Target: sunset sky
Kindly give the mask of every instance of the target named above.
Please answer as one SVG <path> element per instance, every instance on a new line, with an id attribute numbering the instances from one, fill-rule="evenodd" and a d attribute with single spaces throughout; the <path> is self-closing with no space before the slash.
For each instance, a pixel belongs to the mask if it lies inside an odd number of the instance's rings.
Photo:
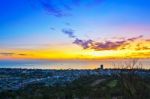
<path id="1" fill-rule="evenodd" d="M 94 60 L 105 59 L 113 59 L 136 58 L 150 58 L 150 0 L 0 0 L 0 60 L 32 59 L 61 60 L 86 60 L 90 59 Z"/>

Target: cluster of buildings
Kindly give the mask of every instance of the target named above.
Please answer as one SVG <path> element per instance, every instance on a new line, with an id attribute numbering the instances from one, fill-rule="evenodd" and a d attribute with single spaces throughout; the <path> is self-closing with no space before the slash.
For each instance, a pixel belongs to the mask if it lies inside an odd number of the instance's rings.
<path id="1" fill-rule="evenodd" d="M 109 75 L 116 74 L 121 72 L 121 70 L 109 69 L 103 69 L 103 65 L 101 65 L 99 69 L 93 70 L 51 70 L 33 69 L 9 69 L 1 68 L 0 71 L 0 91 L 7 90 L 17 90 L 17 89 L 25 87 L 27 85 L 37 83 L 43 84 L 47 86 L 53 86 L 58 84 L 61 85 L 66 85 L 64 84 L 69 83 L 78 78 L 82 76 L 95 75 Z M 141 71 L 137 71 L 138 74 L 147 74 L 147 73 L 147 72 Z M 148 74 L 150 74 L 150 72 L 149 71 Z"/>
<path id="2" fill-rule="evenodd" d="M 43 84 L 47 86 L 51 86 L 59 84 L 59 85 L 63 85 L 67 83 L 69 83 L 78 78 L 81 76 L 88 75 L 95 75 L 99 74 L 95 71 L 91 70 L 50 70 L 34 69 L 8 69 L 2 68 L 4 69 L 0 69 L 0 91 L 7 90 L 16 90 L 30 84 L 39 83 Z"/>

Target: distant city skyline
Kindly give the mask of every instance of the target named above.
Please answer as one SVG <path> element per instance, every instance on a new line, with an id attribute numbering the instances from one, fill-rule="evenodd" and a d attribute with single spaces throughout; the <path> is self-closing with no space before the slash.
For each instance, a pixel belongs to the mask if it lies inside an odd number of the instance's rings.
<path id="1" fill-rule="evenodd" d="M 86 0 L 0 0 L 0 60 L 22 60 L 26 59 L 28 60 L 32 59 L 53 60 L 86 60 L 113 59 L 136 58 L 150 58 L 150 12 L 150 0 Z"/>

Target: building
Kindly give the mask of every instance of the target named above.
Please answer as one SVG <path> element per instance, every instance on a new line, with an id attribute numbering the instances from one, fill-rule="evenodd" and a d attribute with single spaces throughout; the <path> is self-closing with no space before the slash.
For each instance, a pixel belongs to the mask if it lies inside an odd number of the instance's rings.
<path id="1" fill-rule="evenodd" d="M 103 69 L 104 67 L 102 63 L 100 66 L 100 69 Z"/>

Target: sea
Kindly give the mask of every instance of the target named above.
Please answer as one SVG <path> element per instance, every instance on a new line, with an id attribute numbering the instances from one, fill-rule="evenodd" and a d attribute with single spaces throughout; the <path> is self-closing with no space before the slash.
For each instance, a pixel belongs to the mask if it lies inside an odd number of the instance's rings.
<path id="1" fill-rule="evenodd" d="M 53 61 L 51 60 L 0 60 L 0 68 L 13 68 L 30 69 L 95 69 L 100 67 L 100 65 L 103 65 L 104 68 L 121 68 L 126 66 L 127 65 L 131 65 L 136 61 L 135 67 L 147 69 L 150 69 L 150 59 L 138 59 L 138 60 L 127 59 L 121 60 L 123 59 L 117 60 L 119 59 L 110 59 L 108 60 L 59 60 L 61 61 L 57 60 L 58 61 L 54 60 Z"/>

